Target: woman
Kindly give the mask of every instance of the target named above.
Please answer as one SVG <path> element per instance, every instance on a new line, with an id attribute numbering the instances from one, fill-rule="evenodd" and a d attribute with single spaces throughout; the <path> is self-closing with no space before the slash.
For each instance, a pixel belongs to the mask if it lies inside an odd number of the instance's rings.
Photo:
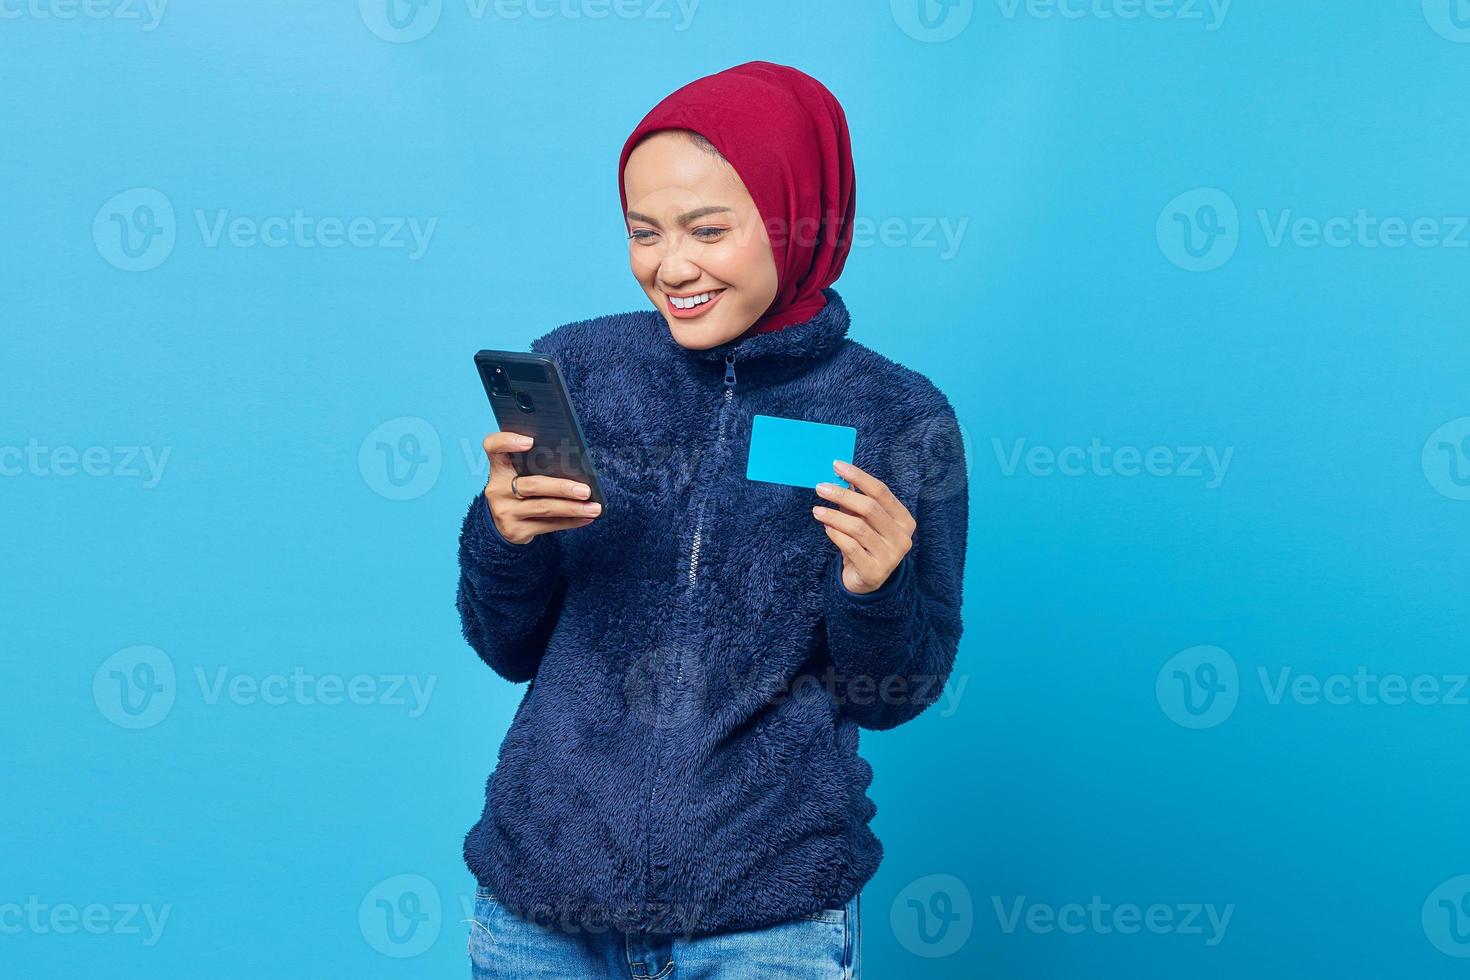
<path id="1" fill-rule="evenodd" d="M 855 186 L 844 112 L 823 85 L 793 68 L 755 61 L 695 81 L 658 104 L 627 139 L 618 168 L 632 270 L 656 309 L 565 324 L 531 343 L 561 364 L 608 501 L 605 514 L 583 501 L 588 488 L 566 480 L 516 474 L 509 455 L 530 445 L 509 431 L 485 438 L 491 477 L 463 521 L 458 605 L 467 641 L 508 681 L 531 681 L 501 747 L 481 818 L 465 839 L 465 860 L 480 884 L 469 946 L 476 977 L 858 977 L 860 890 L 877 869 L 883 849 L 869 828 L 871 767 L 857 755 L 859 728 L 890 729 L 939 699 L 958 645 L 967 506 L 963 445 L 951 404 L 930 381 L 847 338 L 848 311 L 832 288 L 851 246 Z M 816 490 L 746 480 L 745 473 L 753 414 L 855 426 L 857 457 Z"/>

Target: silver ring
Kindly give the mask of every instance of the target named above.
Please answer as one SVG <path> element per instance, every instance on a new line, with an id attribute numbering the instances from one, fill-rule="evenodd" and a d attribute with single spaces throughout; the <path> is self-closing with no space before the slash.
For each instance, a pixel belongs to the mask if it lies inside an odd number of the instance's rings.
<path id="1" fill-rule="evenodd" d="M 527 499 L 517 491 L 516 481 L 520 475 L 512 476 L 510 487 L 513 496 L 519 499 Z"/>

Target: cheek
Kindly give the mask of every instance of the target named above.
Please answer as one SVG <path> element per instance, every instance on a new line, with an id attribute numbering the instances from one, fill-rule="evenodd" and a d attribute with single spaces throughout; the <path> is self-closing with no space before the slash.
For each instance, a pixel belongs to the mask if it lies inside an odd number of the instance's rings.
<path id="1" fill-rule="evenodd" d="M 742 261 L 746 263 L 749 270 L 748 279 L 752 288 L 774 295 L 777 281 L 777 272 L 775 259 L 770 242 L 763 233 L 751 236 L 746 242 L 742 243 L 743 249 Z"/>
<path id="2" fill-rule="evenodd" d="M 630 268 L 637 279 L 641 282 L 646 284 L 652 281 L 657 270 L 658 263 L 652 249 L 642 245 L 632 244 L 629 252 Z"/>
<path id="3" fill-rule="evenodd" d="M 752 243 L 725 243 L 712 250 L 705 263 L 705 267 L 713 274 L 727 283 L 746 289 L 755 289 L 762 285 L 767 275 L 766 265 L 772 262 L 768 246 L 756 240 Z"/>

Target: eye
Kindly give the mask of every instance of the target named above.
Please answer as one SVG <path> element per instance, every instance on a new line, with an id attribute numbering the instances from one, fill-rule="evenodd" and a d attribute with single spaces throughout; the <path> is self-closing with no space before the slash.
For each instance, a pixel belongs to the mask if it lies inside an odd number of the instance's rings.
<path id="1" fill-rule="evenodd" d="M 693 234 L 702 240 L 711 241 L 717 238 L 729 229 L 716 226 L 702 226 L 694 230 Z"/>
<path id="2" fill-rule="evenodd" d="M 648 229 L 636 229 L 629 235 L 629 239 L 637 242 L 641 244 L 647 244 L 657 237 L 657 233 Z"/>

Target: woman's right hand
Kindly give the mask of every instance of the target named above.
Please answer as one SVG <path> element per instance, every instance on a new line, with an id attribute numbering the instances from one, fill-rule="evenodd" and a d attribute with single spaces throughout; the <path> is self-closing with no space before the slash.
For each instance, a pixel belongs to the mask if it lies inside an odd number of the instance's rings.
<path id="1" fill-rule="evenodd" d="M 511 480 L 518 475 L 510 457 L 511 452 L 527 452 L 533 445 L 532 437 L 500 430 L 487 436 L 482 442 L 489 461 L 489 479 L 484 492 L 497 528 L 505 539 L 514 544 L 527 544 L 537 536 L 548 532 L 584 526 L 594 520 L 601 509 L 600 504 L 586 501 L 591 492 L 588 486 L 573 480 L 537 475 L 519 476 L 516 483 L 520 498 L 511 493 Z"/>

